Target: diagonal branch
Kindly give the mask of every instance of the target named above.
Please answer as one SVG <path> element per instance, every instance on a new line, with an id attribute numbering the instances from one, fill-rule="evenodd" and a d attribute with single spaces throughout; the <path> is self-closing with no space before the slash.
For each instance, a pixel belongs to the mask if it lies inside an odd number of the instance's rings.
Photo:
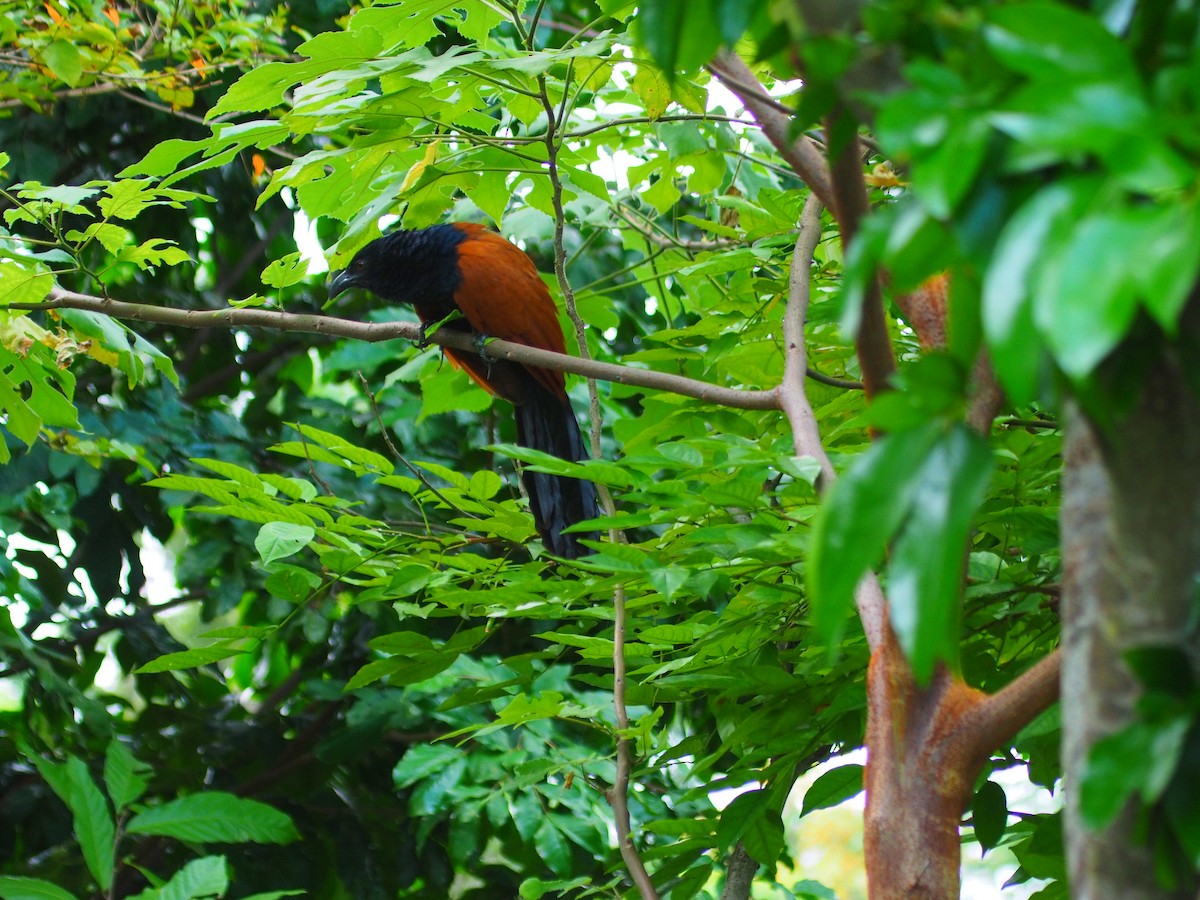
<path id="1" fill-rule="evenodd" d="M 833 184 L 825 158 L 815 142 L 808 135 L 793 136 L 792 129 L 794 122 L 791 112 L 772 97 L 739 55 L 727 50 L 718 55 L 708 68 L 746 107 L 771 143 L 804 183 L 811 189 L 826 208 L 834 208 Z"/>
<path id="2" fill-rule="evenodd" d="M 1031 667 L 998 692 L 986 697 L 963 718 L 962 733 L 971 735 L 978 753 L 984 755 L 1012 739 L 1020 729 L 1059 699 L 1062 662 L 1062 649 L 1058 648 Z"/>

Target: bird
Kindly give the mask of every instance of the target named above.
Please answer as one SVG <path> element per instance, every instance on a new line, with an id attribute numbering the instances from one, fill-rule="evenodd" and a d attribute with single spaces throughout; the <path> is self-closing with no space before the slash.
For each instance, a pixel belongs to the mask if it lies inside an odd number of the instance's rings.
<path id="1" fill-rule="evenodd" d="M 353 287 L 364 289 L 382 300 L 412 305 L 424 327 L 433 324 L 560 353 L 566 349 L 556 307 L 530 256 L 499 234 L 479 224 L 458 222 L 387 233 L 364 246 L 330 282 L 330 299 Z M 518 445 L 576 462 L 589 458 L 566 391 L 564 373 L 505 360 L 490 360 L 471 352 L 443 347 L 448 359 L 486 390 L 514 405 Z M 598 516 L 595 487 L 590 481 L 522 469 L 521 476 L 538 533 L 549 553 L 572 560 L 590 552 L 579 540 L 598 538 L 594 532 L 564 534 L 565 528 Z"/>

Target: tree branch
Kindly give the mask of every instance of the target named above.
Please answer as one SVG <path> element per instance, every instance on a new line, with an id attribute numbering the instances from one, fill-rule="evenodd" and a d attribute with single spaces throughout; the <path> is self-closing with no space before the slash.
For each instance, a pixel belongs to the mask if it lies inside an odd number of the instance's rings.
<path id="1" fill-rule="evenodd" d="M 803 208 L 789 275 L 789 297 L 783 318 L 783 332 L 785 347 L 785 368 L 782 381 L 776 389 L 779 407 L 787 417 L 792 430 L 794 451 L 797 456 L 808 456 L 817 460 L 822 470 L 817 487 L 824 489 L 835 477 L 832 465 L 821 443 L 815 413 L 807 397 L 805 386 L 805 374 L 807 362 L 804 326 L 810 299 L 810 281 L 813 256 L 821 235 L 820 219 L 821 201 L 810 191 Z"/>
<path id="2" fill-rule="evenodd" d="M 817 460 L 821 470 L 817 489 L 826 492 L 837 476 L 821 441 L 815 414 L 805 390 L 806 348 L 803 330 L 810 297 L 810 273 L 814 252 L 820 237 L 820 200 L 811 192 L 801 213 L 800 230 L 793 255 L 789 277 L 789 297 L 784 316 L 785 372 L 782 382 L 776 389 L 779 407 L 787 417 L 793 433 L 794 450 L 797 456 L 808 456 Z M 860 582 L 855 591 L 855 602 L 869 647 L 873 650 L 882 643 L 889 627 L 885 599 L 875 574 L 869 572 Z"/>
<path id="3" fill-rule="evenodd" d="M 858 329 L 855 338 L 855 345 L 868 397 L 885 389 L 896 367 L 884 312 L 881 287 L 877 276 L 869 280 L 863 301 Z M 834 202 L 832 210 L 838 222 L 845 258 L 848 253 L 863 219 L 869 211 L 868 199 L 863 172 L 860 146 L 856 134 L 852 136 L 830 164 Z M 843 109 L 831 117 L 827 130 L 831 138 L 838 132 L 841 118 L 849 115 Z"/>
<path id="4" fill-rule="evenodd" d="M 724 51 L 709 65 L 710 69 L 727 88 L 738 97 L 757 122 L 767 138 L 805 184 L 811 189 L 826 208 L 834 208 L 833 186 L 829 169 L 821 150 L 807 134 L 794 139 L 791 133 L 793 118 L 790 110 L 771 97 L 740 56 L 731 51 Z"/>
<path id="5" fill-rule="evenodd" d="M 291 332 L 323 334 L 371 342 L 399 339 L 429 342 L 473 353 L 480 353 L 478 335 L 442 328 L 433 334 L 422 336 L 419 324 L 412 322 L 373 323 L 316 314 L 299 314 L 264 309 L 234 308 L 215 310 L 188 310 L 121 301 L 55 288 L 44 303 L 12 303 L 6 308 L 21 310 L 77 309 L 103 314 L 113 318 L 195 329 L 211 327 L 259 327 Z M 497 339 L 488 339 L 483 349 L 484 358 L 508 360 L 534 366 L 632 386 L 675 393 L 729 408 L 764 410 L 777 408 L 776 390 L 745 390 L 723 387 L 680 376 L 576 357 Z"/>
<path id="6" fill-rule="evenodd" d="M 743 844 L 740 840 L 735 846 L 727 864 L 725 884 L 721 896 L 721 900 L 749 900 L 754 878 L 759 868 L 759 863 L 746 852 Z"/>
<path id="7" fill-rule="evenodd" d="M 614 590 L 613 653 L 613 699 L 615 723 L 617 728 L 615 777 L 613 786 L 606 792 L 606 799 L 613 811 L 619 850 L 626 868 L 643 900 L 660 900 L 633 836 L 633 829 L 628 800 L 633 763 L 632 740 L 628 737 L 629 721 L 626 694 L 627 664 L 625 649 L 627 610 L 624 587 L 618 584 Z M 564 244 L 565 220 L 563 189 L 558 166 L 559 132 L 565 121 L 569 94 L 570 68 L 557 113 L 549 94 L 547 80 L 544 74 L 538 76 L 540 95 L 547 118 L 546 136 L 547 162 L 554 213 L 554 265 L 556 277 L 569 317 L 573 324 L 580 356 L 590 362 L 590 352 L 587 344 L 586 325 L 578 311 L 573 290 L 566 273 L 566 256 Z M 591 453 L 595 457 L 599 457 L 601 448 L 602 418 L 596 379 L 588 378 Z M 609 518 L 616 514 L 615 504 L 606 485 L 597 484 L 597 492 L 602 508 Z M 624 533 L 615 528 L 610 530 L 610 538 L 615 543 L 624 540 Z"/>
<path id="8" fill-rule="evenodd" d="M 1062 664 L 1062 652 L 1060 648 L 1043 658 L 998 692 L 985 698 L 964 717 L 961 733 L 971 735 L 979 753 L 985 754 L 1005 745 L 1021 728 L 1059 699 Z"/>

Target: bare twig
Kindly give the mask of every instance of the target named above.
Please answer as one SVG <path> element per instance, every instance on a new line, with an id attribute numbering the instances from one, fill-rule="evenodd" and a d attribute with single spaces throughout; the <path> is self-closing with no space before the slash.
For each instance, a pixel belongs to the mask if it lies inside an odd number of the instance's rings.
<path id="1" fill-rule="evenodd" d="M 879 279 L 873 276 L 868 282 L 863 301 L 858 329 L 855 338 L 855 346 L 868 396 L 886 389 L 888 380 L 895 371 L 896 365 L 887 328 Z M 860 148 L 856 135 L 852 137 L 832 161 L 831 170 L 834 204 L 832 208 L 838 223 L 844 252 L 848 251 L 869 209 Z M 837 133 L 840 118 L 849 115 L 844 110 L 834 114 L 827 129 L 830 135 Z"/>
<path id="2" fill-rule="evenodd" d="M 804 134 L 794 139 L 791 129 L 793 118 L 790 111 L 771 98 L 741 57 L 731 51 L 723 51 L 709 68 L 742 102 L 782 157 L 827 208 L 833 208 L 833 186 L 828 166 L 821 151 L 813 140 Z"/>
<path id="3" fill-rule="evenodd" d="M 827 490 L 837 477 L 817 431 L 815 414 L 805 391 L 806 351 L 803 329 L 810 296 L 810 272 L 814 251 L 820 237 L 820 200 L 811 192 L 802 211 L 800 229 L 794 251 L 789 279 L 789 298 L 784 317 L 785 371 L 782 382 L 776 389 L 779 407 L 787 416 L 793 432 L 793 442 L 796 455 L 812 457 L 818 461 L 822 471 L 817 483 L 818 490 Z M 855 591 L 856 606 L 869 645 L 873 650 L 882 643 L 889 627 L 885 599 L 875 574 L 869 572 L 860 582 Z"/>
<path id="4" fill-rule="evenodd" d="M 467 332 L 444 329 L 423 337 L 416 322 L 366 322 L 323 315 L 289 313 L 264 309 L 232 308 L 216 310 L 190 310 L 126 302 L 55 288 L 44 303 L 13 303 L 6 308 L 24 310 L 77 309 L 100 313 L 114 318 L 189 328 L 226 327 L 257 327 L 293 332 L 324 334 L 371 342 L 396 339 L 423 340 L 471 353 L 479 353 L 479 337 Z M 483 352 L 486 358 L 510 360 L 524 364 L 632 386 L 665 391 L 732 408 L 765 410 L 777 408 L 776 392 L 772 390 L 753 391 L 722 387 L 673 374 L 656 372 L 562 354 L 492 338 L 486 343 Z"/>
<path id="5" fill-rule="evenodd" d="M 617 728 L 615 780 L 613 785 L 606 793 L 606 799 L 613 811 L 619 850 L 626 868 L 643 900 L 658 900 L 659 896 L 634 841 L 628 800 L 633 761 L 632 743 L 627 734 L 629 723 L 626 695 L 627 662 L 625 656 L 626 618 L 626 599 L 623 586 L 618 585 L 614 591 L 613 660 L 613 698 L 615 722 Z M 566 274 L 566 255 L 563 240 L 565 229 L 565 214 L 562 185 L 558 167 L 559 131 L 565 123 L 570 84 L 563 85 L 563 96 L 557 111 L 550 97 L 546 78 L 543 74 L 538 76 L 541 99 L 547 117 L 546 141 L 548 171 L 555 215 L 554 244 L 554 269 L 567 312 L 573 324 L 581 357 L 590 359 L 585 324 L 578 311 L 573 290 Z M 600 456 L 602 420 L 596 380 L 589 378 L 591 452 L 594 458 Z M 610 517 L 615 516 L 615 505 L 606 485 L 598 484 L 597 491 L 604 513 Z M 609 537 L 614 543 L 623 540 L 624 534 L 613 528 Z"/>
<path id="6" fill-rule="evenodd" d="M 817 459 L 821 467 L 820 487 L 830 482 L 834 477 L 832 465 L 822 446 L 814 412 L 805 392 L 806 348 L 804 334 L 804 324 L 809 303 L 811 268 L 814 252 L 821 235 L 820 219 L 821 201 L 811 191 L 804 204 L 789 277 L 789 296 L 783 323 L 785 350 L 785 366 L 783 379 L 776 389 L 780 407 L 788 419 L 792 430 L 794 450 L 797 456 L 809 456 Z"/>

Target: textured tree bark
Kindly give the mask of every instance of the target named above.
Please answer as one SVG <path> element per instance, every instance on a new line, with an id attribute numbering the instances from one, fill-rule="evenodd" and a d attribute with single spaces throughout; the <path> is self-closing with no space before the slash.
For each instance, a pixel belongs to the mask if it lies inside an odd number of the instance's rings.
<path id="1" fill-rule="evenodd" d="M 961 853 L 959 825 L 976 777 L 991 748 L 982 749 L 972 736 L 963 732 L 971 711 L 984 701 L 984 696 L 940 668 L 927 687 L 918 687 L 890 630 L 886 643 L 873 655 L 868 677 L 868 760 L 865 776 L 867 798 L 864 845 L 871 900 L 900 900 L 904 898 L 954 898 L 959 896 Z"/>
<path id="2" fill-rule="evenodd" d="M 1157 885 L 1150 855 L 1136 833 L 1136 812 L 1131 806 L 1100 832 L 1089 832 L 1080 819 L 1077 787 L 1092 744 L 1130 721 L 1140 688 L 1120 655 L 1131 647 L 1180 646 L 1196 660 L 1199 648 L 1192 622 L 1200 565 L 1200 405 L 1173 359 L 1167 357 L 1149 373 L 1132 411 L 1103 431 L 1076 410 L 1068 418 L 1061 516 L 1064 561 L 1063 620 L 1063 766 L 1068 787 L 1065 825 L 1072 896 L 1084 900 L 1192 897 L 1194 890 L 1166 891 Z"/>

